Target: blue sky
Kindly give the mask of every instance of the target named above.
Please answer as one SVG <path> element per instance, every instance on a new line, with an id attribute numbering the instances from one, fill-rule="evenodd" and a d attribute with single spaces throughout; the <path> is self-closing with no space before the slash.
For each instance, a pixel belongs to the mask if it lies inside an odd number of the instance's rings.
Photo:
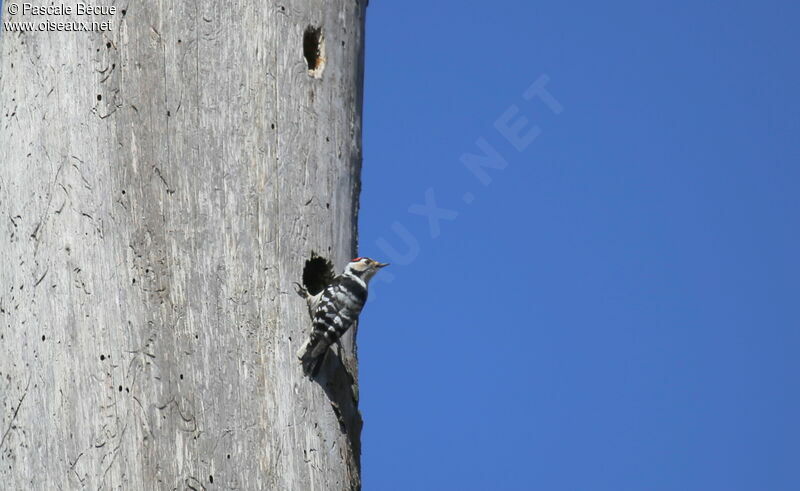
<path id="1" fill-rule="evenodd" d="M 360 253 L 396 263 L 375 284 L 359 330 L 364 485 L 366 490 L 800 490 L 800 356 L 800 323 L 798 318 L 800 134 L 798 4 L 790 2 L 573 2 L 371 1 L 368 10 Z M 476 141 L 482 137 L 508 163 L 504 169 L 485 169 L 492 182 L 485 185 L 463 165 L 462 155 L 481 153 Z M 523 134 L 537 126 L 539 135 L 519 151 L 495 126 L 508 110 Z M 523 92 L 541 77 L 563 110 L 557 115 L 540 98 L 525 99 Z M 408 211 L 426 203 L 426 193 L 436 202 L 437 220 Z M 416 248 L 409 248 L 392 225 L 410 233 Z"/>

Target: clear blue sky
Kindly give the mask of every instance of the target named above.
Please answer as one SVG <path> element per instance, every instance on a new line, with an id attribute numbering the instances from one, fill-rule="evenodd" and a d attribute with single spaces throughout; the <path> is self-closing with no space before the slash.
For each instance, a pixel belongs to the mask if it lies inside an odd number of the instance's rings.
<path id="1" fill-rule="evenodd" d="M 703 490 L 800 490 L 800 321 L 798 313 L 800 178 L 800 71 L 798 60 L 800 6 L 795 2 L 672 2 L 404 1 L 372 0 L 368 9 L 362 206 L 360 218 L 361 253 L 393 262 L 391 282 L 376 282 L 359 331 L 364 490 Z M 507 161 L 505 169 L 486 169 L 487 186 L 461 162 L 463 154 L 478 154 L 481 137 Z M 526 100 L 522 93 L 542 76 L 562 111 L 557 115 L 538 96 Z M 522 124 L 522 135 L 538 125 L 539 136 L 514 144 L 495 127 Z M 431 229 L 426 191 L 439 207 Z M 408 233 L 417 247 L 410 249 L 392 226 Z"/>

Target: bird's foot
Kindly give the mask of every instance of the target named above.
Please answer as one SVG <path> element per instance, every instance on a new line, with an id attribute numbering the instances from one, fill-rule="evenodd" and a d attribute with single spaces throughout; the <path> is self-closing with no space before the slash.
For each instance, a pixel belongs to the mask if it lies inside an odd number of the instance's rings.
<path id="1" fill-rule="evenodd" d="M 294 281 L 295 289 L 298 295 L 305 299 L 308 299 L 309 295 L 307 290 L 300 284 Z"/>

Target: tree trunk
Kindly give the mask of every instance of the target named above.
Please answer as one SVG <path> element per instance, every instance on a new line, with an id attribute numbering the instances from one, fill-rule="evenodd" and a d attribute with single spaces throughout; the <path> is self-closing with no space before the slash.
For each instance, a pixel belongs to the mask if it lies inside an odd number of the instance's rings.
<path id="1" fill-rule="evenodd" d="M 107 32 L 0 32 L 0 435 L 0 487 L 7 489 L 229 489 L 324 490 L 360 488 L 360 428 L 354 334 L 349 332 L 316 381 L 304 378 L 295 354 L 311 328 L 304 301 L 294 293 L 292 282 L 319 283 L 330 261 L 339 270 L 355 253 L 361 153 L 361 110 L 365 0 L 118 3 L 113 16 L 8 14 L 8 0 L 3 4 L 3 21 L 112 21 Z"/>

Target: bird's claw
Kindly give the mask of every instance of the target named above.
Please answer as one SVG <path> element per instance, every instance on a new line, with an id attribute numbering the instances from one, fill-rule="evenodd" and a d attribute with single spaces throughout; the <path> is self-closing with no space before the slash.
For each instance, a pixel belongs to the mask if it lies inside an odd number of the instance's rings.
<path id="1" fill-rule="evenodd" d="M 295 289 L 298 295 L 305 299 L 306 298 L 308 298 L 308 293 L 306 289 L 300 284 L 294 281 Z"/>

